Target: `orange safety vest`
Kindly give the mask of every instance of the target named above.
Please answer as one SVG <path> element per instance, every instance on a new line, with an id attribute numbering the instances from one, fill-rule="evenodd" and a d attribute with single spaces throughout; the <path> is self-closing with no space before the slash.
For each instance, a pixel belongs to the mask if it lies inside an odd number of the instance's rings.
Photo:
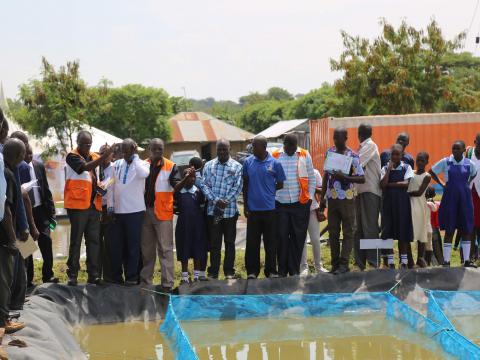
<path id="1" fill-rule="evenodd" d="M 155 181 L 155 189 L 154 212 L 157 219 L 164 221 L 173 220 L 174 189 L 170 184 L 169 179 L 175 163 L 163 157 L 163 165 Z M 158 165 L 162 162 L 159 160 Z"/>
<path id="2" fill-rule="evenodd" d="M 305 149 L 299 148 L 298 154 L 297 171 L 297 175 L 299 187 L 300 188 L 299 201 L 302 204 L 306 204 L 310 200 L 310 196 L 308 186 L 308 174 L 306 160 L 308 152 Z M 277 149 L 272 152 L 272 156 L 276 159 L 278 159 L 280 155 L 283 151 Z"/>
<path id="3" fill-rule="evenodd" d="M 92 185 L 93 177 L 91 172 L 85 171 L 80 174 L 76 172 L 66 163 L 66 177 L 64 191 L 64 209 L 73 209 L 84 210 L 90 208 L 92 193 Z M 95 207 L 98 211 L 102 211 L 102 199 L 100 195 L 96 193 L 94 203 Z M 91 152 L 90 155 L 94 161 L 98 159 L 99 155 Z M 76 148 L 70 153 L 81 156 Z"/>

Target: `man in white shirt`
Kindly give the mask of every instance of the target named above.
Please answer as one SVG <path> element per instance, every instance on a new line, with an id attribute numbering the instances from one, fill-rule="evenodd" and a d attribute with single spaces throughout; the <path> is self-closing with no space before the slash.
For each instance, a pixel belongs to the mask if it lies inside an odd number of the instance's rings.
<path id="1" fill-rule="evenodd" d="M 138 157 L 136 143 L 131 139 L 125 139 L 122 144 L 123 158 L 116 161 L 113 165 L 114 182 L 107 191 L 107 205 L 109 214 L 114 214 L 115 221 L 111 228 L 110 252 L 111 256 L 111 274 L 113 282 L 130 286 L 137 285 L 139 278 L 140 239 L 144 214 L 146 209 L 144 199 L 145 180 L 149 174 L 149 165 Z"/>
<path id="2" fill-rule="evenodd" d="M 354 254 L 356 265 L 363 271 L 366 267 L 367 263 L 375 267 L 379 267 L 379 261 L 376 250 L 360 250 L 360 239 L 379 239 L 379 217 L 380 213 L 382 192 L 380 187 L 381 169 L 381 161 L 377 145 L 372 141 L 372 126 L 365 124 L 361 124 L 358 129 L 358 137 L 360 144 L 359 152 L 360 162 L 365 174 L 365 183 L 361 184 L 356 184 L 357 195 L 356 200 L 357 228 L 356 237 L 354 245 Z"/>

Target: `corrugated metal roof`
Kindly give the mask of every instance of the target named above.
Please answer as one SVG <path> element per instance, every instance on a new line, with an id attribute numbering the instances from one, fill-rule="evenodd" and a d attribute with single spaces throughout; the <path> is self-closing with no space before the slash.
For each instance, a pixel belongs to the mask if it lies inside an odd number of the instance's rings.
<path id="1" fill-rule="evenodd" d="M 208 114 L 201 112 L 181 112 L 170 119 L 172 130 L 172 143 L 181 142 L 213 142 L 222 139 L 226 139 L 230 141 L 244 141 L 253 137 L 253 134 L 249 132 L 222 121 Z"/>
<path id="2" fill-rule="evenodd" d="M 308 119 L 295 119 L 293 120 L 288 120 L 280 121 L 269 127 L 258 134 L 264 136 L 268 139 L 269 138 L 277 138 L 286 133 L 292 130 L 308 121 Z"/>

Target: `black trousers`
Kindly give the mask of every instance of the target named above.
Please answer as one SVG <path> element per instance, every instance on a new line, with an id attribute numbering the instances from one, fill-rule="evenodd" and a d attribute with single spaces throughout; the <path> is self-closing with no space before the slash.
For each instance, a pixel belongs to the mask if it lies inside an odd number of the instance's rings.
<path id="1" fill-rule="evenodd" d="M 100 226 L 100 234 L 99 238 L 100 246 L 100 253 L 99 276 L 103 278 L 103 280 L 108 282 L 112 282 L 111 268 L 110 249 L 110 234 L 111 230 L 112 222 L 109 218 L 105 216 L 106 212 L 106 206 L 102 214 Z"/>
<path id="2" fill-rule="evenodd" d="M 276 223 L 278 246 L 277 250 L 278 268 L 278 272 L 280 276 L 293 275 L 298 275 L 300 270 L 300 264 L 308 228 L 310 207 L 310 202 L 307 204 L 296 203 L 288 204 L 283 204 L 276 202 L 276 215 L 277 213 Z"/>
<path id="3" fill-rule="evenodd" d="M 263 234 L 263 240 L 265 252 L 265 267 L 264 272 L 266 277 L 277 273 L 276 258 L 277 254 L 276 223 L 276 214 L 274 209 L 270 211 L 250 211 L 248 216 L 247 223 L 245 262 L 247 273 L 248 275 L 253 274 L 258 277 L 260 270 L 260 247 Z"/>
<path id="4" fill-rule="evenodd" d="M 25 301 L 27 285 L 27 279 L 25 266 L 25 262 L 22 256 L 18 250 L 14 258 L 14 264 L 13 281 L 11 287 L 10 309 L 15 310 L 19 310 L 23 309 L 23 305 Z"/>
<path id="5" fill-rule="evenodd" d="M 85 240 L 87 256 L 87 271 L 89 279 L 94 279 L 99 277 L 100 246 L 99 242 L 100 230 L 100 212 L 96 210 L 92 203 L 91 208 L 84 210 L 77 210 L 67 209 L 67 211 L 71 225 L 69 256 L 67 262 L 67 274 L 69 277 L 76 278 L 80 269 L 80 254 L 82 239 L 85 235 Z"/>
<path id="6" fill-rule="evenodd" d="M 221 259 L 222 237 L 225 244 L 225 253 L 223 266 L 224 276 L 235 274 L 234 264 L 235 262 L 235 250 L 236 230 L 236 226 L 238 218 L 238 215 L 233 216 L 235 217 L 222 219 L 218 224 L 214 224 L 214 216 L 208 216 L 209 249 L 210 253 L 210 265 L 208 269 L 208 273 L 210 277 L 218 277 Z"/>
<path id="7" fill-rule="evenodd" d="M 0 328 L 4 327 L 9 314 L 9 306 L 11 294 L 11 287 L 13 279 L 14 265 L 14 257 L 9 250 L 2 246 L 0 246 Z"/>
<path id="8" fill-rule="evenodd" d="M 52 240 L 50 234 L 49 220 L 42 206 L 33 208 L 33 215 L 36 227 L 40 233 L 37 243 L 41 253 L 43 261 L 42 270 L 42 281 L 45 282 L 49 280 L 54 276 L 53 269 L 53 259 Z M 27 282 L 32 284 L 34 277 L 34 267 L 33 256 L 31 256 L 26 259 L 27 277 Z"/>

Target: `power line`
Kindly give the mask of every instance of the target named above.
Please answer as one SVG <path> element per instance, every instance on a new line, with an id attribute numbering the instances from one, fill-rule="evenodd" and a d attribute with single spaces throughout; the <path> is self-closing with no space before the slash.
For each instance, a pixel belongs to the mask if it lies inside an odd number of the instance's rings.
<path id="1" fill-rule="evenodd" d="M 467 38 L 471 30 L 473 23 L 475 19 L 476 15 L 480 2 L 480 0 L 477 0 L 473 14 L 468 30 L 466 34 L 466 36 Z"/>

